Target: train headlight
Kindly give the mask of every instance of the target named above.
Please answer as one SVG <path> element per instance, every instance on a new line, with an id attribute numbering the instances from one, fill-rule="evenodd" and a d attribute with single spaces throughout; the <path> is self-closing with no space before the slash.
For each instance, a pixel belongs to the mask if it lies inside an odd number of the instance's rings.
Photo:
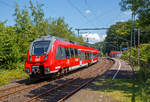
<path id="1" fill-rule="evenodd" d="M 45 68 L 45 72 L 49 72 L 50 71 L 49 68 Z"/>
<path id="2" fill-rule="evenodd" d="M 32 60 L 32 56 L 29 56 L 29 61 L 31 61 Z"/>
<path id="3" fill-rule="evenodd" d="M 47 60 L 48 56 L 47 54 L 44 59 L 44 61 Z"/>

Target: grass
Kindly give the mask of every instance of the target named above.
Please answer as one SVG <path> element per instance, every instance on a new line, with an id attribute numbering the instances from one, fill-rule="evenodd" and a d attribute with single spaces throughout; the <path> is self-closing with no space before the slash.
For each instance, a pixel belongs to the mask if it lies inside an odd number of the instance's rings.
<path id="1" fill-rule="evenodd" d="M 139 69 L 141 68 L 137 65 L 133 67 L 136 68 L 137 71 L 141 70 Z"/>
<path id="2" fill-rule="evenodd" d="M 5 85 L 10 83 L 10 81 L 8 80 L 13 79 L 19 79 L 26 78 L 29 76 L 22 70 L 24 69 L 19 69 L 7 70 L 1 69 L 0 72 L 0 86 Z"/>
<path id="3" fill-rule="evenodd" d="M 149 102 L 147 101 L 142 101 L 143 99 L 141 97 L 142 91 L 141 93 L 140 85 L 138 81 L 134 81 L 134 82 L 133 84 L 133 79 L 113 79 L 115 80 L 109 79 L 100 79 L 102 78 L 99 79 L 94 82 L 93 83 L 95 87 L 90 87 L 91 91 L 92 90 L 98 91 L 100 94 L 104 94 L 105 96 L 109 96 L 116 100 L 118 100 L 120 102 Z"/>

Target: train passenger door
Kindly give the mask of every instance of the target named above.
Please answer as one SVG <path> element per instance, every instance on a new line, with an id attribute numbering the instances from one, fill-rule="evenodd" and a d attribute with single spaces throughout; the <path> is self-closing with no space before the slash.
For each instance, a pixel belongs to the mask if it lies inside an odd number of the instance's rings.
<path id="1" fill-rule="evenodd" d="M 75 65 L 77 65 L 75 66 L 80 65 L 80 61 L 79 54 L 77 49 L 74 49 L 75 55 Z"/>
<path id="2" fill-rule="evenodd" d="M 80 60 L 80 65 L 82 65 L 82 55 L 80 50 L 78 50 L 78 52 Z"/>
<path id="3" fill-rule="evenodd" d="M 65 62 L 66 58 L 65 51 L 64 47 L 57 47 L 56 60 L 56 65 L 55 69 L 57 70 L 61 68 L 65 67 Z"/>
<path id="4" fill-rule="evenodd" d="M 85 53 L 83 52 L 81 52 L 81 60 L 80 65 L 84 64 L 85 63 L 84 59 L 85 61 Z"/>
<path id="5" fill-rule="evenodd" d="M 72 67 L 76 65 L 75 62 L 75 53 L 73 48 L 70 48 L 71 57 L 70 61 L 71 59 L 71 67 Z"/>
<path id="6" fill-rule="evenodd" d="M 70 59 L 71 57 L 70 48 L 64 47 L 65 48 L 66 58 L 66 67 L 69 67 L 70 65 Z"/>

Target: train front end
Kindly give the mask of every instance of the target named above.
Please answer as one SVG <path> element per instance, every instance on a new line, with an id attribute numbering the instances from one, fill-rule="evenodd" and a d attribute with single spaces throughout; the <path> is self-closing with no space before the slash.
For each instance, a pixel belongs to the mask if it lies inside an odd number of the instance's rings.
<path id="1" fill-rule="evenodd" d="M 29 50 L 28 49 L 27 59 L 25 63 L 25 72 L 29 74 L 31 78 L 32 77 L 35 77 L 44 76 L 50 73 L 50 68 L 51 58 L 49 54 L 50 54 L 51 46 L 51 39 L 46 37 L 44 38 L 40 38 L 32 42 L 32 43 Z"/>

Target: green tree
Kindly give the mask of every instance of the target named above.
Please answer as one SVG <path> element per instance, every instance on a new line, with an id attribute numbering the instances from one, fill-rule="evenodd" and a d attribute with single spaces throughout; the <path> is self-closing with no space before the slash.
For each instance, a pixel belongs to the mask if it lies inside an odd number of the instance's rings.
<path id="1" fill-rule="evenodd" d="M 125 22 L 118 22 L 115 24 L 110 26 L 110 27 L 107 31 L 107 33 L 106 31 L 107 36 L 105 40 L 105 52 L 111 53 L 109 52 L 112 50 L 121 50 L 122 47 L 127 47 L 127 43 L 125 43 L 130 41 L 130 27 L 132 22 L 133 21 L 129 20 Z"/>
<path id="2" fill-rule="evenodd" d="M 26 59 L 27 52 L 29 48 L 31 42 L 35 39 L 40 37 L 41 36 L 49 35 L 56 36 L 67 39 L 73 41 L 75 41 L 83 43 L 83 41 L 82 37 L 79 38 L 75 36 L 74 32 L 72 32 L 72 28 L 65 22 L 64 18 L 58 17 L 57 19 L 53 19 L 50 17 L 49 19 L 45 18 L 44 17 L 44 12 L 42 8 L 43 6 L 43 4 L 39 4 L 38 2 L 34 5 L 33 6 L 32 0 L 29 0 L 30 4 L 29 7 L 25 6 L 24 8 L 20 9 L 19 5 L 17 4 L 13 15 L 15 18 L 15 26 L 5 26 L 5 23 L 7 22 L 1 22 L 0 25 L 0 68 L 10 69 L 15 68 L 19 68 L 20 63 L 23 67 L 23 65 Z"/>
<path id="3" fill-rule="evenodd" d="M 134 15 L 137 15 L 137 21 L 139 26 L 137 27 L 141 29 L 141 42 L 144 43 L 148 43 L 150 40 L 150 29 L 149 31 L 150 27 L 150 21 L 149 16 L 150 18 L 150 11 L 149 13 L 150 9 L 150 1 L 148 0 L 121 0 L 120 4 L 121 8 L 121 10 L 125 11 L 130 10 L 132 11 Z"/>

